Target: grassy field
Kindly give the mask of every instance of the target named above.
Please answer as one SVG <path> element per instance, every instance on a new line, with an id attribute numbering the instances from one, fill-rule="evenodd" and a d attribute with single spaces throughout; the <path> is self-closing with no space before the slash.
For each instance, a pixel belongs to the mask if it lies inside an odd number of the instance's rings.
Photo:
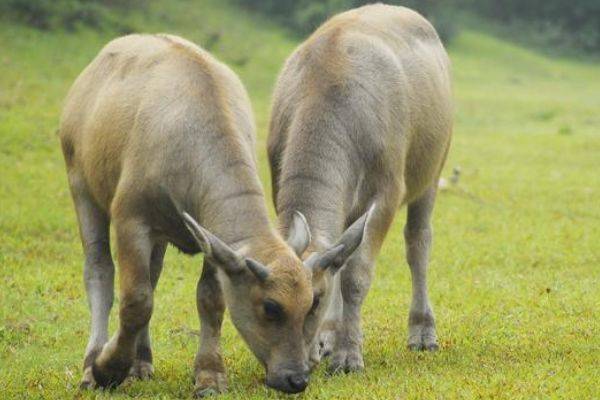
<path id="1" fill-rule="evenodd" d="M 462 171 L 460 183 L 439 195 L 435 215 L 435 241 L 430 270 L 430 293 L 436 311 L 441 350 L 434 354 L 411 353 L 405 348 L 406 325 L 410 294 L 410 275 L 404 260 L 401 211 L 379 257 L 376 278 L 364 309 L 366 371 L 358 376 L 327 377 L 321 366 L 302 398 L 539 398 L 592 399 L 600 394 L 600 64 L 542 56 L 474 30 L 465 29 L 449 49 L 453 61 L 457 107 L 455 137 L 445 175 L 458 166 Z M 2 398 L 188 398 L 192 391 L 191 365 L 198 343 L 194 292 L 201 265 L 199 258 L 187 258 L 169 249 L 164 273 L 157 291 L 152 325 L 156 374 L 152 382 L 130 382 L 109 393 L 76 391 L 90 321 L 82 281 L 82 256 L 56 132 L 62 100 L 75 77 L 115 32 L 40 32 L 0 19 L 0 381 Z M 148 12 L 129 15 L 126 22 L 139 31 L 177 33 L 207 47 L 240 74 L 252 98 L 258 126 L 261 177 L 269 191 L 265 144 L 271 89 L 281 63 L 298 42 L 264 18 L 249 15 L 218 0 L 154 4 Z M 262 385 L 263 372 L 228 321 L 224 330 L 223 346 L 231 391 L 222 399 L 281 397 Z"/>

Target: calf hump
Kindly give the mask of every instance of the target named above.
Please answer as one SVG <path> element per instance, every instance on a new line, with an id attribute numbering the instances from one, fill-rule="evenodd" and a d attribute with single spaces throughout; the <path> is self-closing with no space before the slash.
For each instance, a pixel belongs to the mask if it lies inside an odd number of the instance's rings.
<path id="1" fill-rule="evenodd" d="M 328 85 L 340 85 L 346 76 L 348 64 L 347 55 L 342 44 L 344 33 L 347 27 L 352 24 L 353 20 L 343 20 L 339 22 L 331 21 L 315 32 L 301 47 L 298 54 L 299 60 L 299 65 L 304 68 L 309 77 L 308 82 L 314 82 L 309 86 L 316 90 Z"/>

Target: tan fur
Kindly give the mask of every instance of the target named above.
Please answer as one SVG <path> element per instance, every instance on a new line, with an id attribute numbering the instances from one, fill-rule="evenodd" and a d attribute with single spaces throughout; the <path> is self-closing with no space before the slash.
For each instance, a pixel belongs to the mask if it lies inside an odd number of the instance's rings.
<path id="1" fill-rule="evenodd" d="M 104 386 L 119 384 L 136 358 L 136 338 L 148 325 L 152 309 L 152 295 L 162 264 L 152 267 L 150 260 L 153 250 L 169 241 L 187 252 L 196 249 L 181 221 L 172 222 L 176 209 L 165 210 L 164 188 L 175 202 L 213 234 L 239 252 L 239 257 L 249 257 L 265 265 L 271 271 L 266 282 L 259 282 L 249 271 L 232 277 L 207 261 L 198 292 L 198 308 L 201 315 L 203 343 L 197 357 L 197 390 L 222 390 L 225 385 L 218 341 L 225 302 L 229 306 L 234 323 L 259 359 L 268 367 L 267 381 L 286 391 L 288 373 L 305 373 L 306 351 L 301 333 L 303 320 L 311 305 L 310 274 L 299 259 L 270 225 L 256 168 L 254 120 L 246 91 L 235 74 L 205 51 L 188 41 L 171 35 L 129 35 L 110 42 L 76 80 L 67 97 L 61 121 L 60 136 L 70 184 L 78 214 L 83 245 L 86 252 L 86 278 L 94 322 L 85 364 L 86 378 Z M 97 246 L 108 241 L 108 223 L 114 225 L 117 238 L 121 294 L 120 327 L 116 336 L 104 347 L 106 324 L 112 298 L 112 262 L 108 246 Z M 262 305 L 267 298 L 278 301 L 285 310 L 286 320 L 278 325 L 265 320 Z M 97 252 L 105 262 L 99 266 Z"/>
<path id="2" fill-rule="evenodd" d="M 287 60 L 274 90 L 268 149 L 273 183 L 273 195 L 282 231 L 287 235 L 295 210 L 305 215 L 314 237 L 306 254 L 324 251 L 333 245 L 348 226 L 374 204 L 374 210 L 367 225 L 364 242 L 335 279 L 341 279 L 339 309 L 343 308 L 343 321 L 336 333 L 337 341 L 331 368 L 350 371 L 362 368 L 362 336 L 359 324 L 360 307 L 370 285 L 373 264 L 399 205 L 407 204 L 412 218 L 408 225 L 409 262 L 419 290 L 414 299 L 411 315 L 431 315 L 426 295 L 424 272 L 430 240 L 429 218 L 437 181 L 449 148 L 452 131 L 452 103 L 449 59 L 433 27 L 422 16 L 407 8 L 376 4 L 348 11 L 333 17 L 316 30 Z M 331 274 L 313 275 L 313 288 L 322 288 L 325 300 L 333 302 Z M 324 306 L 304 322 L 314 328 L 308 334 L 309 341 L 329 306 Z M 337 321 L 329 321 L 329 326 L 338 326 Z M 419 334 L 420 341 L 428 334 Z"/>

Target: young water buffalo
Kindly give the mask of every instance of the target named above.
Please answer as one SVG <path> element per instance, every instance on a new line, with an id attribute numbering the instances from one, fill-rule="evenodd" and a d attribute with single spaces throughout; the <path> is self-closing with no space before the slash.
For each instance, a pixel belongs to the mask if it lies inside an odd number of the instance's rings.
<path id="1" fill-rule="evenodd" d="M 448 56 L 433 27 L 420 15 L 406 8 L 378 4 L 361 7 L 335 16 L 322 26 L 289 57 L 276 85 L 268 145 L 268 150 L 273 179 L 274 199 L 283 232 L 291 229 L 295 210 L 303 212 L 313 232 L 312 243 L 305 254 L 334 252 L 339 235 L 350 222 L 373 205 L 372 214 L 366 226 L 365 237 L 356 253 L 344 264 L 335 263 L 319 273 L 313 272 L 313 288 L 317 299 L 320 295 L 325 299 L 305 321 L 307 340 L 314 339 L 314 362 L 321 358 L 315 353 L 333 351 L 330 370 L 351 372 L 364 368 L 360 322 L 360 309 L 371 283 L 374 262 L 399 205 L 408 204 L 408 214 L 405 234 L 408 262 L 412 274 L 413 294 L 410 312 L 408 345 L 412 349 L 434 350 L 438 347 L 433 313 L 428 299 L 426 273 L 432 234 L 430 220 L 436 192 L 436 185 L 449 148 L 452 129 L 452 106 Z M 317 326 L 321 326 L 320 335 L 316 335 Z"/>
<path id="2" fill-rule="evenodd" d="M 286 392 L 303 391 L 308 382 L 308 354 L 303 335 L 304 320 L 312 306 L 311 274 L 293 250 L 270 225 L 254 157 L 255 128 L 248 97 L 240 81 L 231 70 L 195 45 L 178 37 L 166 35 L 131 35 L 111 41 L 77 79 L 67 98 L 60 128 L 60 136 L 85 255 L 85 283 L 92 316 L 91 333 L 85 356 L 82 386 L 112 387 L 119 384 L 129 375 L 146 378 L 153 372 L 148 326 L 153 306 L 153 291 L 161 273 L 166 244 L 170 242 L 186 253 L 205 252 L 204 266 L 197 288 L 197 306 L 201 323 L 201 341 L 195 364 L 196 395 L 202 395 L 225 390 L 226 381 L 219 340 L 225 304 L 229 307 L 233 322 L 253 352 L 267 369 L 267 385 Z M 109 244 L 109 224 L 113 225 L 116 236 L 120 281 L 120 324 L 117 334 L 108 342 L 107 326 L 113 298 L 114 267 Z M 290 230 L 292 242 L 308 237 L 303 217 L 296 213 L 294 228 Z"/>

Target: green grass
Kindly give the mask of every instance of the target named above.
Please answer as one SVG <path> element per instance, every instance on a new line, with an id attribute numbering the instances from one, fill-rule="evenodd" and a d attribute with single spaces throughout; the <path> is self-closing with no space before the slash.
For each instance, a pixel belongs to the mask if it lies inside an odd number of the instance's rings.
<path id="1" fill-rule="evenodd" d="M 405 348 L 407 315 L 410 298 L 410 276 L 404 260 L 402 233 L 404 211 L 400 212 L 378 260 L 376 278 L 364 308 L 366 372 L 357 376 L 326 377 L 321 366 L 303 398 L 597 398 L 600 388 L 600 271 L 600 65 L 561 58 L 549 58 L 473 30 L 464 30 L 450 49 L 454 72 L 457 110 L 455 136 L 446 171 L 460 165 L 463 173 L 459 185 L 439 194 L 435 215 L 435 241 L 430 270 L 430 292 L 437 316 L 441 350 L 435 354 L 413 354 Z M 3 398 L 128 398 L 133 397 L 188 398 L 192 392 L 191 367 L 198 341 L 194 294 L 201 262 L 168 250 L 164 274 L 157 290 L 152 326 L 156 373 L 154 381 L 128 383 L 111 393 L 76 392 L 89 320 L 82 280 L 82 256 L 56 132 L 62 100 L 77 74 L 115 33 L 80 30 L 77 34 L 38 31 L 0 20 L 0 314 L 0 378 Z M 139 31 L 172 31 L 203 45 L 212 41 L 211 51 L 239 72 L 252 98 L 258 125 L 260 175 L 269 191 L 265 144 L 271 89 L 283 60 L 298 43 L 265 18 L 250 15 L 217 0 L 155 3 L 148 12 L 131 14 L 126 21 Z M 228 321 L 224 330 L 223 346 L 231 390 L 223 399 L 281 397 L 261 384 L 263 372 Z"/>

